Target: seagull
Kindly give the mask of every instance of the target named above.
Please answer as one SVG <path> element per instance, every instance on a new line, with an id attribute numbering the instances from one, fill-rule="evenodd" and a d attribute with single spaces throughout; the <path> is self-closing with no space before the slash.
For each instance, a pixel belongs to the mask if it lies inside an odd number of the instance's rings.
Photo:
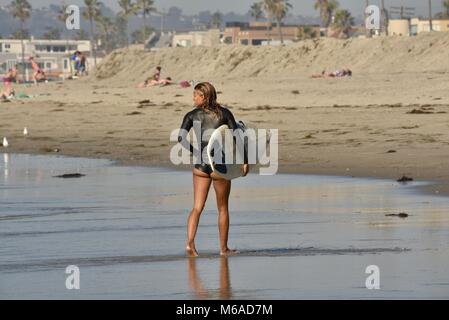
<path id="1" fill-rule="evenodd" d="M 3 139 L 3 147 L 8 147 L 9 145 L 8 141 L 7 140 L 5 136 Z"/>

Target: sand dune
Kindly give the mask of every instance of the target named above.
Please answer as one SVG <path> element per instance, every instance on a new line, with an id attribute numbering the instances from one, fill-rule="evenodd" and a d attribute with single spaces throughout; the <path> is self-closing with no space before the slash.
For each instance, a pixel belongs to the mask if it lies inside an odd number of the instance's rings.
<path id="1" fill-rule="evenodd" d="M 140 50 L 118 50 L 109 55 L 98 68 L 94 75 L 96 79 L 106 79 L 113 82 L 134 82 L 146 78 L 156 65 L 162 65 L 166 74 L 178 80 L 213 78 L 231 79 L 241 77 L 276 76 L 296 76 L 316 72 L 320 72 L 324 69 L 331 70 L 344 66 L 348 66 L 356 73 L 373 73 L 430 72 L 449 72 L 449 33 L 435 33 L 433 34 L 423 34 L 417 37 L 394 37 L 370 39 L 353 39 L 345 40 L 331 39 L 309 40 L 282 47 L 270 47 L 222 46 L 210 48 L 203 47 L 185 48 L 170 48 L 151 53 Z"/>

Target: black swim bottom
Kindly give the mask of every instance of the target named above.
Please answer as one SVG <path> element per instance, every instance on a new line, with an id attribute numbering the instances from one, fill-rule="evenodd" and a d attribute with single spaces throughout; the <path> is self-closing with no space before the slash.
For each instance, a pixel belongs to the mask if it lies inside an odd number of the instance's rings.
<path id="1" fill-rule="evenodd" d="M 202 172 L 210 175 L 213 171 L 211 166 L 208 164 L 203 163 L 201 164 L 195 164 L 194 168 L 195 168 L 201 171 Z"/>

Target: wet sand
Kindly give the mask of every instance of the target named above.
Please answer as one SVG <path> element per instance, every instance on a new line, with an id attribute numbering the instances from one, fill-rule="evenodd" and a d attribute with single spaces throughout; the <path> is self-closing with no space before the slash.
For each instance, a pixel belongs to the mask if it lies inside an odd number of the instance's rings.
<path id="1" fill-rule="evenodd" d="M 449 250 L 447 239 L 449 235 L 448 198 L 418 193 L 416 187 L 427 182 L 396 183 L 390 180 L 324 176 L 279 174 L 274 176 L 251 175 L 234 181 L 231 196 L 230 246 L 241 251 L 240 255 L 221 259 L 218 254 L 218 234 L 215 198 L 212 190 L 201 219 L 197 240 L 200 259 L 187 259 L 184 253 L 185 225 L 192 198 L 190 173 L 155 167 L 118 166 L 107 160 L 10 154 L 0 154 L 0 275 L 0 298 L 61 299 L 304 299 L 312 298 L 359 299 L 448 298 L 447 265 Z M 76 264 L 81 270 L 81 290 L 66 290 L 65 267 Z M 376 264 L 380 270 L 380 290 L 369 290 L 365 288 L 366 268 Z M 54 178 L 67 173 L 84 173 L 83 177 L 72 179 Z M 408 217 L 387 216 L 407 212 Z"/>

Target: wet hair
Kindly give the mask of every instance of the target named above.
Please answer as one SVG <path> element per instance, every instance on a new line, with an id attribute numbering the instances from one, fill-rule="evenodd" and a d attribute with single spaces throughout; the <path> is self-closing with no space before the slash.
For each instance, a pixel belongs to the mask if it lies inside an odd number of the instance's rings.
<path id="1" fill-rule="evenodd" d="M 166 79 L 171 81 L 173 79 L 171 77 L 167 77 Z"/>
<path id="2" fill-rule="evenodd" d="M 198 91 L 202 93 L 205 101 L 203 105 L 199 106 L 206 110 L 214 112 L 217 116 L 221 118 L 222 117 L 222 113 L 220 107 L 220 106 L 217 102 L 217 96 L 216 89 L 210 83 L 206 82 L 202 82 L 202 83 L 197 84 L 193 90 Z"/>
<path id="3" fill-rule="evenodd" d="M 159 71 L 161 71 L 162 68 L 159 66 L 158 66 L 155 68 Z"/>

